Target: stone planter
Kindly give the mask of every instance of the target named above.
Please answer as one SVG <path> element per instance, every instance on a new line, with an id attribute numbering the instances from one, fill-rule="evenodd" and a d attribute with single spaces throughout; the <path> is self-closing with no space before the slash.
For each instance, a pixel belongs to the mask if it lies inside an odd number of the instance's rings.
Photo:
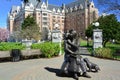
<path id="1" fill-rule="evenodd" d="M 28 49 L 26 50 L 21 50 L 21 56 L 28 56 L 41 55 L 42 54 L 39 49 Z M 0 51 L 0 58 L 12 57 L 11 56 L 11 52 L 9 51 Z"/>
<path id="2" fill-rule="evenodd" d="M 10 51 L 0 51 L 0 58 L 3 58 L 10 57 Z"/>
<path id="3" fill-rule="evenodd" d="M 22 56 L 29 56 L 36 55 L 40 55 L 41 53 L 39 49 L 28 49 L 26 50 L 22 50 L 21 53 Z"/>

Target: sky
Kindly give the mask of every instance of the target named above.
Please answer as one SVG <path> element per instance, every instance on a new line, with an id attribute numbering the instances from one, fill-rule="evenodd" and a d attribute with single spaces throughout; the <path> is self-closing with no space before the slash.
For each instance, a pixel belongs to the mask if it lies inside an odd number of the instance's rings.
<path id="1" fill-rule="evenodd" d="M 8 13 L 13 5 L 20 5 L 21 4 L 21 0 L 2 0 L 0 3 L 0 27 L 3 27 L 1 28 L 6 27 L 7 27 L 7 17 Z M 66 4 L 74 1 L 76 0 L 48 0 L 48 3 L 51 4 L 57 5 L 61 6 L 63 2 L 64 3 Z M 97 1 L 95 0 L 93 0 L 95 4 L 96 7 L 99 8 L 97 5 Z M 41 0 L 44 1 L 46 0 Z"/>

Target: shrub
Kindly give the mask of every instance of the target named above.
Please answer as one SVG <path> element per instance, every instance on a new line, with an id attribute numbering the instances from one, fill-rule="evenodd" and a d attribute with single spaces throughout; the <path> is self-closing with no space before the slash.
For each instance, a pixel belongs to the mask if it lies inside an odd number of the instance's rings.
<path id="1" fill-rule="evenodd" d="M 42 55 L 40 56 L 50 58 L 54 56 L 58 56 L 60 49 L 59 44 L 57 43 L 45 42 L 46 43 L 34 44 L 30 47 L 33 49 L 40 49 L 40 50 L 42 53 Z"/>
<path id="2" fill-rule="evenodd" d="M 113 51 L 109 48 L 97 48 L 99 49 L 95 49 L 95 56 L 103 58 L 112 58 L 113 56 L 112 55 Z"/>
<path id="3" fill-rule="evenodd" d="M 20 43 L 7 42 L 3 42 L 1 43 L 0 44 L 0 51 L 6 51 L 14 49 L 21 49 L 19 50 L 25 49 L 25 46 Z"/>
<path id="4" fill-rule="evenodd" d="M 37 43 L 31 45 L 31 49 L 40 49 L 41 47 L 42 42 L 41 44 L 35 44 Z"/>

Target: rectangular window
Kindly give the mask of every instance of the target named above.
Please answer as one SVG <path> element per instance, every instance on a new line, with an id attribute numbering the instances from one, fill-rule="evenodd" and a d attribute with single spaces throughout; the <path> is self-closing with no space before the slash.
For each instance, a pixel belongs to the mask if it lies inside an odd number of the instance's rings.
<path id="1" fill-rule="evenodd" d="M 59 15 L 57 18 L 60 19 Z"/>
<path id="2" fill-rule="evenodd" d="M 37 14 L 40 15 L 40 13 Z"/>
<path id="3" fill-rule="evenodd" d="M 64 23 L 64 20 L 62 20 L 62 23 Z"/>
<path id="4" fill-rule="evenodd" d="M 63 20 L 65 17 L 62 17 Z"/>
<path id="5" fill-rule="evenodd" d="M 47 17 L 43 17 L 43 20 L 47 20 Z"/>
<path id="6" fill-rule="evenodd" d="M 48 13 L 43 13 L 44 16 L 48 15 L 46 14 Z"/>
<path id="7" fill-rule="evenodd" d="M 56 18 L 54 15 L 53 18 Z"/>
<path id="8" fill-rule="evenodd" d="M 43 22 L 43 25 L 47 25 L 47 22 Z"/>
<path id="9" fill-rule="evenodd" d="M 54 18 L 53 21 L 54 22 L 55 22 Z"/>

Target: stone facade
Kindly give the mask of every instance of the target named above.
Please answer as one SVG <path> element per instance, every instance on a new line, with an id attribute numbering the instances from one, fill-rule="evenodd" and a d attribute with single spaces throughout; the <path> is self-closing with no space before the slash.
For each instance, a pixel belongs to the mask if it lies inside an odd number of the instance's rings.
<path id="1" fill-rule="evenodd" d="M 40 2 L 40 3 L 35 0 L 33 1 L 34 0 L 29 0 L 29 4 L 28 2 L 26 5 L 23 3 L 22 2 L 21 6 L 16 6 L 12 7 L 12 8 L 9 14 L 8 15 L 8 22 L 7 20 L 8 26 L 8 30 L 10 31 L 11 35 L 14 31 L 19 30 L 21 29 L 21 25 L 25 18 L 29 15 L 31 15 L 35 17 L 37 23 L 40 28 L 40 31 L 43 31 L 41 30 L 45 28 L 43 27 L 46 27 L 51 31 L 54 27 L 55 24 L 59 24 L 59 27 L 62 32 L 64 29 L 64 24 L 65 12 L 63 8 L 62 7 L 48 4 L 48 1 L 46 0 L 46 2 Z"/>
<path id="2" fill-rule="evenodd" d="M 89 2 L 85 0 L 78 0 L 74 2 L 66 5 L 66 9 L 65 22 L 65 31 L 69 30 L 70 29 L 74 29 L 79 33 L 81 34 L 79 35 L 85 37 L 85 30 L 91 23 L 97 19 L 98 19 L 98 9 L 96 9 L 93 2 Z"/>
<path id="3" fill-rule="evenodd" d="M 38 25 L 39 25 L 40 31 L 42 31 L 45 27 L 49 29 L 49 31 L 52 31 L 54 27 L 55 24 L 58 24 L 61 31 L 62 32 L 68 30 L 72 28 L 76 30 L 80 33 L 84 35 L 85 31 L 85 30 L 88 26 L 91 23 L 98 18 L 98 11 L 95 7 L 93 2 L 89 2 L 85 0 L 77 0 L 68 4 L 64 4 L 61 6 L 57 6 L 49 4 L 48 5 L 48 0 L 45 1 L 47 2 L 40 2 L 40 3 L 35 0 L 29 0 L 29 4 L 28 2 L 26 5 L 23 3 L 22 2 L 20 6 L 16 6 L 12 7 L 12 8 L 8 16 L 8 28 L 11 34 L 14 31 L 19 30 L 21 29 L 21 25 L 24 19 L 29 15 L 30 15 L 34 16 Z"/>

